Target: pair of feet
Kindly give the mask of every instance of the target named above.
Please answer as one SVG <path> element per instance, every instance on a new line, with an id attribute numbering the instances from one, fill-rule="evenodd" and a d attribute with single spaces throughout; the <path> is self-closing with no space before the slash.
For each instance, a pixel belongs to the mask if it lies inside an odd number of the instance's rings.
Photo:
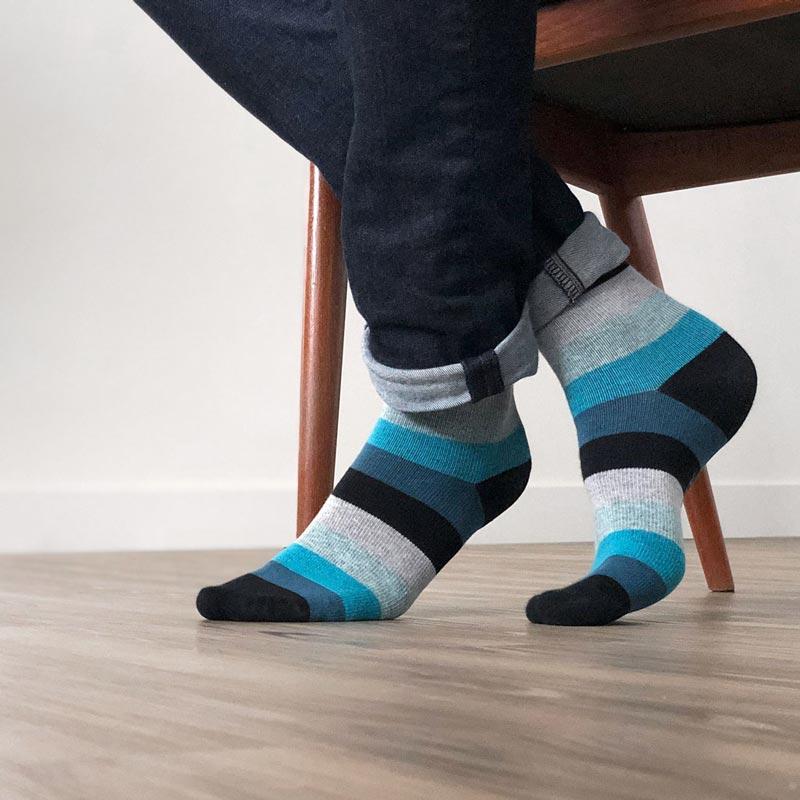
<path id="1" fill-rule="evenodd" d="M 525 613 L 533 623 L 564 625 L 602 625 L 661 600 L 677 586 L 685 572 L 680 515 L 684 491 L 705 464 L 738 430 L 752 406 L 756 384 L 755 368 L 744 350 L 716 324 L 672 299 L 628 266 L 604 280 L 537 332 L 540 348 L 563 386 L 576 425 L 583 476 L 595 510 L 597 551 L 589 575 L 570 586 L 532 597 Z M 386 409 L 361 452 L 303 535 L 259 570 L 199 592 L 196 607 L 206 619 L 249 621 L 335 621 L 397 618 L 473 534 L 512 505 L 525 489 L 531 469 L 530 451 L 510 388 L 503 393 L 473 404 L 437 412 L 407 413 Z"/>

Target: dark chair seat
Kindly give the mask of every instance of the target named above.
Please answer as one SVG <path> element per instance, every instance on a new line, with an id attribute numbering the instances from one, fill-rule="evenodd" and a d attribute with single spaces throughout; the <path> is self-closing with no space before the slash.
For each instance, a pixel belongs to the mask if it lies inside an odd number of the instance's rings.
<path id="1" fill-rule="evenodd" d="M 538 70 L 535 79 L 535 92 L 538 99 L 553 105 L 579 110 L 631 130 L 650 131 L 726 126 L 800 119 L 800 14 L 791 14 L 753 23 Z"/>

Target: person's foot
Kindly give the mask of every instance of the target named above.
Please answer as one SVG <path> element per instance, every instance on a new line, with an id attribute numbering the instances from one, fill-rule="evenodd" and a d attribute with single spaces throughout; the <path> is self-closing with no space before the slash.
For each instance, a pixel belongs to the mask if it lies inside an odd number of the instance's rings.
<path id="1" fill-rule="evenodd" d="M 662 599 L 678 585 L 684 573 L 685 560 L 682 546 L 681 509 L 685 490 L 712 456 L 731 439 L 746 418 L 755 396 L 756 372 L 750 357 L 727 333 L 705 317 L 672 299 L 628 266 L 591 289 L 537 333 L 541 350 L 562 383 L 576 424 L 583 476 L 595 510 L 597 552 L 589 575 L 571 586 L 532 596 L 525 611 L 531 622 L 554 625 L 604 625 Z"/>
<path id="2" fill-rule="evenodd" d="M 438 412 L 403 413 L 387 409 L 377 423 L 366 445 L 303 535 L 260 569 L 221 585 L 202 589 L 197 598 L 197 610 L 208 620 L 296 622 L 392 619 L 402 614 L 470 536 L 513 504 L 526 487 L 531 467 L 529 447 L 515 407 L 511 388 L 503 393 L 469 405 Z"/>

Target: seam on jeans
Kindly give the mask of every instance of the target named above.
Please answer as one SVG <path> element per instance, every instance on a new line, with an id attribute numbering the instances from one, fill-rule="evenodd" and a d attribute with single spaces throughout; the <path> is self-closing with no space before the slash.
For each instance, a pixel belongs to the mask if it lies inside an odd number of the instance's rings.
<path id="1" fill-rule="evenodd" d="M 466 359 L 461 362 L 464 372 L 465 380 L 472 402 L 476 402 L 503 391 L 505 387 L 498 357 L 496 351 L 492 350 L 477 356 Z"/>
<path id="2" fill-rule="evenodd" d="M 580 296 L 584 293 L 585 287 L 583 283 L 576 273 L 571 269 L 558 253 L 554 253 L 545 261 L 544 268 L 545 272 L 551 277 L 558 287 L 564 294 L 570 304 L 575 303 Z"/>

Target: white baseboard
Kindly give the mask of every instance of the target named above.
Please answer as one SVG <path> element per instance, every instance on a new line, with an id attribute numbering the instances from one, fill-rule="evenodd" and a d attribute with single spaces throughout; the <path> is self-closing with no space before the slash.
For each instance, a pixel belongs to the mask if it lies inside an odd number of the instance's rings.
<path id="1" fill-rule="evenodd" d="M 190 484 L 186 485 L 99 486 L 48 488 L 0 487 L 0 552 L 38 552 L 252 548 L 282 546 L 292 540 L 294 525 L 294 488 L 290 486 L 253 484 Z M 522 500 L 472 541 L 481 543 L 585 541 L 591 539 L 591 512 L 582 486 L 545 486 L 529 489 Z M 725 534 L 731 537 L 763 537 L 796 536 L 800 534 L 800 484 L 722 485 L 715 488 Z"/>

